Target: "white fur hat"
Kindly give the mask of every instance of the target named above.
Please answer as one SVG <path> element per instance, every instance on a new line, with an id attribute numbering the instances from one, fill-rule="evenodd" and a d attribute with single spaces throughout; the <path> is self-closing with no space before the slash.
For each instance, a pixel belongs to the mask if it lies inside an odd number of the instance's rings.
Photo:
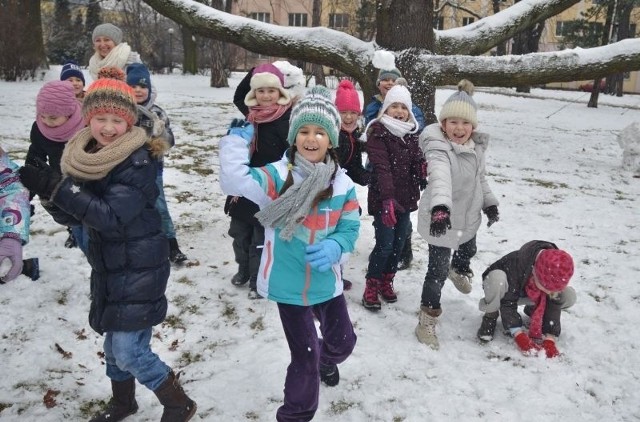
<path id="1" fill-rule="evenodd" d="M 410 92 L 405 86 L 401 85 L 394 85 L 386 94 L 378 116 L 382 116 L 386 111 L 389 106 L 394 103 L 401 103 L 405 105 L 409 112 L 409 122 L 415 123 L 415 129 L 417 130 L 419 126 L 416 118 L 413 112 L 413 105 Z"/>
<path id="2" fill-rule="evenodd" d="M 290 103 L 291 97 L 288 91 L 283 86 L 284 77 L 282 73 L 278 68 L 271 64 L 265 64 L 256 67 L 253 71 L 253 76 L 251 77 L 250 84 L 251 90 L 246 94 L 244 102 L 248 107 L 257 106 L 258 104 L 255 95 L 255 90 L 259 88 L 277 88 L 280 92 L 281 95 L 276 104 L 285 105 Z"/>

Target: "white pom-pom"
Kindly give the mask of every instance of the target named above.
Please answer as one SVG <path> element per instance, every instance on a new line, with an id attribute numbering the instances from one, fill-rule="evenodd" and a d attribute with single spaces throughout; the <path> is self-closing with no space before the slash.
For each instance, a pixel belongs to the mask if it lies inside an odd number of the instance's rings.
<path id="1" fill-rule="evenodd" d="M 374 54 L 372 61 L 373 66 L 378 69 L 384 69 L 386 70 L 395 68 L 395 55 L 389 51 L 383 50 L 377 50 Z"/>

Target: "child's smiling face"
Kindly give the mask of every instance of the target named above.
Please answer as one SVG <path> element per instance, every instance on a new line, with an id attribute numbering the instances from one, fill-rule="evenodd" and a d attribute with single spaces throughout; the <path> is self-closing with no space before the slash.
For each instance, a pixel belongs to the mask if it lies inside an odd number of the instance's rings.
<path id="1" fill-rule="evenodd" d="M 385 110 L 385 114 L 391 117 L 405 122 L 409 120 L 409 111 L 405 104 L 398 102 L 394 102 Z"/>
<path id="2" fill-rule="evenodd" d="M 122 136 L 128 129 L 128 123 L 121 117 L 115 114 L 109 113 L 100 113 L 92 117 L 89 124 L 93 138 L 95 139 L 101 147 L 107 146 Z"/>
<path id="3" fill-rule="evenodd" d="M 316 125 L 309 124 L 301 127 L 297 133 L 295 143 L 297 151 L 308 161 L 312 163 L 318 163 L 324 161 L 328 150 L 331 146 L 330 140 L 327 131 L 321 127 Z"/>
<path id="4" fill-rule="evenodd" d="M 270 87 L 266 87 L 262 88 L 256 88 L 255 93 L 256 100 L 259 106 L 268 106 L 276 104 L 281 95 L 280 90 L 276 88 Z"/>
<path id="5" fill-rule="evenodd" d="M 473 131 L 473 126 L 471 122 L 467 120 L 460 118 L 446 118 L 441 124 L 442 129 L 450 141 L 461 145 L 467 142 L 471 136 Z"/>

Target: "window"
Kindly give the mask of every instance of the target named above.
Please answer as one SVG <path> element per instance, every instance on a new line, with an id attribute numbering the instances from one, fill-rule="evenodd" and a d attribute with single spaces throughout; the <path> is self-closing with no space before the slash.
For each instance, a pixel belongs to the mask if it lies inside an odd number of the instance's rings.
<path id="1" fill-rule="evenodd" d="M 437 30 L 443 30 L 444 28 L 444 19 L 443 17 L 439 17 L 434 20 L 434 28 Z"/>
<path id="2" fill-rule="evenodd" d="M 572 25 L 573 21 L 557 21 L 556 24 L 556 29 L 555 34 L 557 37 L 561 37 L 567 35 L 571 30 Z"/>
<path id="3" fill-rule="evenodd" d="M 349 26 L 349 16 L 350 15 L 341 13 L 339 14 L 329 14 L 329 27 L 332 28 L 348 28 Z"/>
<path id="4" fill-rule="evenodd" d="M 270 13 L 262 12 L 253 12 L 255 13 L 250 13 L 248 17 L 250 18 L 261 22 L 270 23 Z"/>
<path id="5" fill-rule="evenodd" d="M 474 22 L 475 20 L 475 18 L 471 17 L 466 17 L 462 19 L 462 26 L 465 26 L 470 24 Z"/>
<path id="6" fill-rule="evenodd" d="M 291 13 L 288 15 L 289 19 L 289 26 L 304 27 L 308 26 L 307 25 L 307 17 L 308 15 L 304 13 Z"/>

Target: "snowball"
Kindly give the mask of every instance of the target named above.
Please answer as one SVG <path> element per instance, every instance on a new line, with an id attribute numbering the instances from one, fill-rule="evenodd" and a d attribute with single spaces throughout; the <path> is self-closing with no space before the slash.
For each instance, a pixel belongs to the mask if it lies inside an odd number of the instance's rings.
<path id="1" fill-rule="evenodd" d="M 271 63 L 280 70 L 284 74 L 285 87 L 291 93 L 292 97 L 300 97 L 304 95 L 305 90 L 306 80 L 302 69 L 293 65 L 287 61 L 282 60 Z"/>
<path id="2" fill-rule="evenodd" d="M 383 50 L 377 50 L 374 54 L 372 61 L 373 66 L 378 69 L 395 69 L 395 55 L 389 51 Z"/>

